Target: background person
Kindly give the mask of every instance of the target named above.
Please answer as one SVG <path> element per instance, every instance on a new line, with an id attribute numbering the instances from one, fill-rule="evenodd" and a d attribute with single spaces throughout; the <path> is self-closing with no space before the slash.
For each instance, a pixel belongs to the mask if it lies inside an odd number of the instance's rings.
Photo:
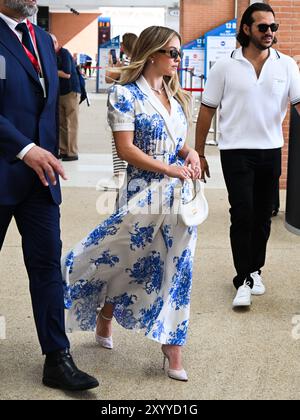
<path id="1" fill-rule="evenodd" d="M 134 33 L 125 33 L 123 36 L 121 46 L 121 56 L 114 65 L 112 55 L 110 52 L 109 58 L 109 62 L 110 70 L 106 70 L 106 83 L 110 83 L 117 82 L 120 77 L 120 72 L 113 72 L 111 69 L 115 67 L 120 68 L 129 65 L 134 47 L 137 37 Z M 127 166 L 127 162 L 119 158 L 116 148 L 114 139 L 112 136 L 112 143 L 113 171 L 113 178 L 109 180 L 104 180 L 97 185 L 109 190 L 114 190 L 119 188 L 123 185 L 124 181 L 125 174 Z"/>
<path id="2" fill-rule="evenodd" d="M 87 76 L 91 77 L 92 75 L 92 57 L 90 57 L 90 56 L 86 54 L 85 57 L 85 76 L 89 75 Z"/>
<path id="3" fill-rule="evenodd" d="M 78 135 L 79 113 L 79 105 L 81 93 L 80 80 L 76 69 L 76 65 L 71 54 L 67 49 L 60 47 L 56 37 L 52 33 L 52 37 L 57 57 L 57 64 L 60 87 L 59 112 L 60 134 L 60 139 L 59 143 L 60 155 L 63 161 L 73 161 L 78 160 Z"/>

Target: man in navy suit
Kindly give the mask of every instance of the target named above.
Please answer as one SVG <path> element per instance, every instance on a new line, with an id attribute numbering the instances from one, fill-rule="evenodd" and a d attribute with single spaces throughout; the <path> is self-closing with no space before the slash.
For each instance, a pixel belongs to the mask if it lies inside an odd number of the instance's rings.
<path id="1" fill-rule="evenodd" d="M 77 368 L 69 352 L 69 342 L 65 333 L 64 314 L 63 287 L 60 267 L 61 251 L 60 229 L 59 224 L 61 195 L 58 176 L 65 178 L 64 170 L 57 158 L 58 150 L 58 124 L 57 117 L 58 85 L 56 58 L 51 37 L 43 31 L 30 23 L 27 18 L 34 15 L 37 10 L 36 0 L 0 0 L 0 56 L 6 67 L 0 77 L 0 250 L 10 221 L 14 217 L 22 239 L 24 259 L 30 282 L 30 289 L 35 322 L 42 351 L 46 356 L 43 378 L 43 383 L 47 386 L 69 390 L 82 390 L 94 388 L 99 385 L 98 381 Z"/>

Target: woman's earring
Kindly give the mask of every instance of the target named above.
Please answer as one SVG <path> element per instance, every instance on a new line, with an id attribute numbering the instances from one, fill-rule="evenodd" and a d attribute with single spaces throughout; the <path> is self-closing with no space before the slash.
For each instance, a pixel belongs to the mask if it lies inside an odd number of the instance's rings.
<path id="1" fill-rule="evenodd" d="M 151 64 L 154 64 L 154 60 L 152 58 L 151 60 Z"/>

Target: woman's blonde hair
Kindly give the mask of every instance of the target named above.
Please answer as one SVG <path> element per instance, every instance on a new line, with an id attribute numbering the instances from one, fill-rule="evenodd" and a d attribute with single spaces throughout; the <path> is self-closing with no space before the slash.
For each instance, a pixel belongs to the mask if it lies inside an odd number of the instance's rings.
<path id="1" fill-rule="evenodd" d="M 120 69 L 121 75 L 119 83 L 123 85 L 129 83 L 135 82 L 140 77 L 149 58 L 153 54 L 164 47 L 174 36 L 178 37 L 180 44 L 182 40 L 180 34 L 170 28 L 158 26 L 152 26 L 147 28 L 141 33 L 134 46 L 134 49 L 132 53 L 131 62 L 129 66 Z M 176 72 L 173 77 L 165 76 L 164 79 L 171 93 L 178 101 L 181 105 L 187 118 L 190 120 L 191 116 L 191 96 L 181 88 L 179 81 L 178 75 Z"/>

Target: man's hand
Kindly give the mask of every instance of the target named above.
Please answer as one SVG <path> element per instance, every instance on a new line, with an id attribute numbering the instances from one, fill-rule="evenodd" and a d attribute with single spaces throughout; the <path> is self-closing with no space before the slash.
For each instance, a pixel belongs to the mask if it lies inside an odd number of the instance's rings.
<path id="1" fill-rule="evenodd" d="M 207 162 L 206 158 L 202 157 L 200 157 L 201 176 L 201 179 L 203 179 L 205 183 L 206 181 L 205 177 L 206 175 L 209 179 L 210 178 L 210 174 L 208 162 Z"/>
<path id="2" fill-rule="evenodd" d="M 54 157 L 51 153 L 42 148 L 38 146 L 34 146 L 25 156 L 23 159 L 24 163 L 30 167 L 36 172 L 40 179 L 42 183 L 45 187 L 50 186 L 45 176 L 47 175 L 52 185 L 56 185 L 57 184 L 55 173 L 61 176 L 65 180 L 67 179 L 62 165 L 59 160 Z"/>

